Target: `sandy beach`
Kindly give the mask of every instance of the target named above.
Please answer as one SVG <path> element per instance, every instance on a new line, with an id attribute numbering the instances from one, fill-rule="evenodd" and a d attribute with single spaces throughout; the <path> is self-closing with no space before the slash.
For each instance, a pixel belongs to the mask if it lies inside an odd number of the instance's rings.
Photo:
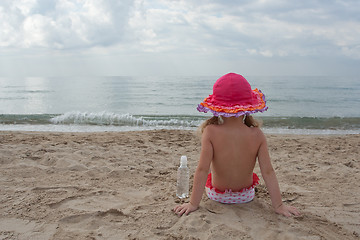
<path id="1" fill-rule="evenodd" d="M 275 214 L 271 207 L 268 194 L 257 165 L 255 169 L 261 180 L 254 201 L 240 205 L 226 205 L 208 200 L 204 193 L 200 209 L 188 216 L 179 218 L 171 210 L 180 201 L 175 197 L 176 172 L 181 155 L 187 155 L 192 179 L 198 160 L 200 149 L 199 139 L 195 132 L 179 130 L 159 130 L 141 132 L 81 133 L 26 132 L 0 132 L 0 239 L 183 239 L 359 239 L 360 233 L 360 135 L 267 135 L 270 152 L 280 185 L 284 201 L 297 207 L 302 213 L 302 217 L 286 218 Z"/>

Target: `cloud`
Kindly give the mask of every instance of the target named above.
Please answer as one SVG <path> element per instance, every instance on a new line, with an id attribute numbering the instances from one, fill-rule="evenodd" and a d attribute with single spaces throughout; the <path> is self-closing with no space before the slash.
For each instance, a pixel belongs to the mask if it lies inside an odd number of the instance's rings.
<path id="1" fill-rule="evenodd" d="M 84 0 L 71 1 L 69 0 L 59 0 L 53 1 L 41 0 L 28 0 L 12 1 L 7 0 L 0 5 L 0 46 L 5 47 L 28 48 L 38 47 L 52 49 L 62 49 L 85 48 L 95 46 L 105 46 L 120 42 L 123 38 L 124 28 L 127 24 L 128 15 L 132 0 L 115 1 L 95 0 L 96 1 Z"/>
<path id="2" fill-rule="evenodd" d="M 138 42 L 138 47 L 142 47 L 144 51 L 160 51 L 177 50 L 181 51 L 188 50 L 201 52 L 206 51 L 215 51 L 219 49 L 223 51 L 236 51 L 240 56 L 246 54 L 252 49 L 252 54 L 257 54 L 265 56 L 312 55 L 326 55 L 332 48 L 332 54 L 343 54 L 342 48 L 359 45 L 360 33 L 359 22 L 360 10 L 355 10 L 359 3 L 346 1 L 329 1 L 325 4 L 312 1 L 273 1 L 158 1 L 154 2 L 142 1 L 137 1 L 133 14 L 129 22 L 135 38 Z M 354 58 L 360 58 L 358 55 L 353 55 Z"/>
<path id="3" fill-rule="evenodd" d="M 331 58 L 335 59 L 339 58 L 355 62 L 360 60 L 360 0 L 339 0 L 321 1 L 305 0 L 299 1 L 273 0 L 124 0 L 4 0 L 0 2 L 0 60 L 9 65 L 8 55 L 31 58 L 44 56 L 39 62 L 47 62 L 49 58 L 62 63 L 71 62 L 75 55 L 79 64 L 85 57 L 91 66 L 103 65 L 109 72 L 111 65 L 117 71 L 119 62 L 128 68 L 136 69 L 133 65 L 142 64 L 146 70 L 158 64 L 160 71 L 163 64 L 184 65 L 182 68 L 195 66 L 191 61 L 196 62 L 196 66 L 208 64 L 228 66 L 236 66 L 252 59 L 253 63 L 262 62 L 264 66 L 271 60 L 302 58 L 301 62 L 307 62 L 303 58 L 323 60 Z M 70 58 L 65 60 L 64 55 Z"/>

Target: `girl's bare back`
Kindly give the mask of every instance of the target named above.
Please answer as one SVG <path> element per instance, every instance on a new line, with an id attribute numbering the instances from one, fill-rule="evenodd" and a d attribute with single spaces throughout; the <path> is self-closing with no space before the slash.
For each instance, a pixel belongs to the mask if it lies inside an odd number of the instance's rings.
<path id="1" fill-rule="evenodd" d="M 252 175 L 261 141 L 262 138 L 258 136 L 262 134 L 260 128 L 251 128 L 242 123 L 243 118 L 239 118 L 224 118 L 224 123 L 220 125 L 210 125 L 206 127 L 205 131 L 208 131 L 209 140 L 210 140 L 214 151 L 213 158 L 211 162 L 212 182 L 213 186 L 218 189 L 224 191 L 228 189 L 235 191 L 241 190 L 242 188 L 249 187 L 253 182 Z"/>

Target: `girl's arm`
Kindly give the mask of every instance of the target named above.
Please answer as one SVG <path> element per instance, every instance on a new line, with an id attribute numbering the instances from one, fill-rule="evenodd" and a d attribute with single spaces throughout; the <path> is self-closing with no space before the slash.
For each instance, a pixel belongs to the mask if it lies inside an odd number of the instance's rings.
<path id="1" fill-rule="evenodd" d="M 210 140 L 209 126 L 204 129 L 203 135 L 202 133 L 201 148 L 200 159 L 197 168 L 195 172 L 192 192 L 190 202 L 185 204 L 179 205 L 174 208 L 174 212 L 180 216 L 184 214 L 188 215 L 189 213 L 194 211 L 198 209 L 203 193 L 205 186 L 210 167 L 211 161 L 213 157 L 213 148 L 212 144 Z"/>
<path id="2" fill-rule="evenodd" d="M 288 217 L 293 215 L 297 216 L 301 214 L 295 207 L 284 205 L 282 202 L 281 194 L 279 186 L 275 172 L 272 166 L 268 150 L 266 139 L 263 133 L 261 133 L 261 144 L 258 153 L 258 159 L 261 172 L 262 176 L 264 179 L 267 188 L 269 192 L 272 203 L 273 209 L 274 207 L 275 212 Z"/>

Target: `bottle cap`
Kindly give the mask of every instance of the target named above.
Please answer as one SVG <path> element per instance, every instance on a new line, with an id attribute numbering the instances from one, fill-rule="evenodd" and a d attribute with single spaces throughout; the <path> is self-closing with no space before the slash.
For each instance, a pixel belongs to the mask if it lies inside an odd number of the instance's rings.
<path id="1" fill-rule="evenodd" d="M 180 162 L 180 166 L 182 166 L 186 167 L 187 163 L 187 157 L 185 156 L 181 156 Z"/>

